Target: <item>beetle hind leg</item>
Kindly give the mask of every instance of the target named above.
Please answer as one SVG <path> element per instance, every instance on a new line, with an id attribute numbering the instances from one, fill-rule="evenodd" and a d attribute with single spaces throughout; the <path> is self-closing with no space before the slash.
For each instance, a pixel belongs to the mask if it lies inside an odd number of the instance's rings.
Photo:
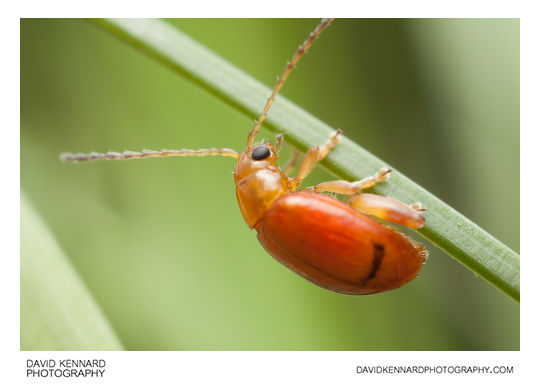
<path id="1" fill-rule="evenodd" d="M 305 190 L 319 193 L 322 192 L 328 192 L 347 195 L 352 195 L 348 202 L 349 205 L 358 212 L 412 228 L 421 228 L 424 224 L 425 219 L 421 213 L 426 210 L 419 204 L 409 206 L 403 203 L 388 197 L 366 193 L 358 194 L 363 190 L 371 187 L 378 183 L 388 179 L 391 169 L 383 168 L 373 176 L 354 182 L 342 180 L 336 180 L 322 183 Z"/>
<path id="2" fill-rule="evenodd" d="M 427 209 L 423 207 L 420 203 L 416 203 L 412 205 L 411 204 L 411 208 L 415 210 L 416 211 L 423 212 L 427 211 Z"/>
<path id="3" fill-rule="evenodd" d="M 350 207 L 363 214 L 369 215 L 398 224 L 417 229 L 423 227 L 425 220 L 424 216 L 420 213 L 426 209 L 421 209 L 418 204 L 413 205 L 412 207 L 391 198 L 379 195 L 365 193 L 353 197 L 349 202 Z"/>

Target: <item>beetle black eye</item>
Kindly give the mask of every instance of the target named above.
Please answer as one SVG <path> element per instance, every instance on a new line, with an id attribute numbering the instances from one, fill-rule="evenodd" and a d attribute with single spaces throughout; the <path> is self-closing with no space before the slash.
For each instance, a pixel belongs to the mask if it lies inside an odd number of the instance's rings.
<path id="1" fill-rule="evenodd" d="M 263 145 L 258 147 L 252 152 L 251 156 L 253 160 L 262 160 L 270 156 L 271 155 L 271 151 L 268 147 Z"/>

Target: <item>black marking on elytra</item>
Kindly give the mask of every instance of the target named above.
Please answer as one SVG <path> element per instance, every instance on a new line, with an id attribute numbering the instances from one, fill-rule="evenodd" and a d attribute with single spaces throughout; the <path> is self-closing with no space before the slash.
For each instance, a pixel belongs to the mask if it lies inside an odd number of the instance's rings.
<path id="1" fill-rule="evenodd" d="M 374 246 L 372 263 L 372 267 L 370 273 L 366 279 L 365 278 L 364 284 L 366 284 L 370 279 L 374 278 L 382 262 L 383 256 L 384 258 L 385 250 L 384 245 L 379 244 L 375 243 Z"/>

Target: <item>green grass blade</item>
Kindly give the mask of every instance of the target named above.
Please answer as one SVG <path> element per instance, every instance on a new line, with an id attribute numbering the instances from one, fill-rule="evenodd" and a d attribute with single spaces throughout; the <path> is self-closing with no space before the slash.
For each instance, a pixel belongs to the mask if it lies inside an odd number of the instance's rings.
<path id="1" fill-rule="evenodd" d="M 180 74 L 192 80 L 238 110 L 254 119 L 262 109 L 271 90 L 164 21 L 152 19 L 100 19 L 93 21 Z M 389 181 L 374 188 L 375 192 L 395 198 L 409 204 L 419 202 L 428 208 L 425 227 L 419 230 L 421 234 L 474 272 L 519 302 L 520 292 L 520 256 L 471 221 L 396 170 Z M 265 123 L 265 127 L 275 132 L 283 133 L 287 141 L 299 149 L 304 151 L 311 146 L 323 143 L 334 129 L 286 99 L 278 95 Z M 390 166 L 345 137 L 340 144 L 321 164 L 341 179 L 356 180 L 373 174 L 382 167 Z M 246 127 L 246 137 L 248 130 L 252 127 Z"/>
<path id="2" fill-rule="evenodd" d="M 21 280 L 20 315 L 21 329 L 20 334 L 21 350 L 122 350 L 123 347 L 97 305 L 61 250 L 46 226 L 23 195 L 21 195 L 21 247 L 20 272 Z"/>

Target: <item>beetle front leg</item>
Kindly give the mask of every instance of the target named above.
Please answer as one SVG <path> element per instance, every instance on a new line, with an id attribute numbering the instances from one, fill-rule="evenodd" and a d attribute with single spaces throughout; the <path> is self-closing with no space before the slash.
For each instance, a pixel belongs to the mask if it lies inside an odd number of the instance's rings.
<path id="1" fill-rule="evenodd" d="M 330 138 L 324 145 L 311 147 L 305 155 L 300 165 L 297 177 L 291 180 L 291 184 L 294 190 L 301 184 L 302 180 L 310 174 L 314 168 L 316 164 L 327 156 L 331 149 L 337 145 L 339 141 L 339 135 L 343 132 L 339 128 Z"/>

